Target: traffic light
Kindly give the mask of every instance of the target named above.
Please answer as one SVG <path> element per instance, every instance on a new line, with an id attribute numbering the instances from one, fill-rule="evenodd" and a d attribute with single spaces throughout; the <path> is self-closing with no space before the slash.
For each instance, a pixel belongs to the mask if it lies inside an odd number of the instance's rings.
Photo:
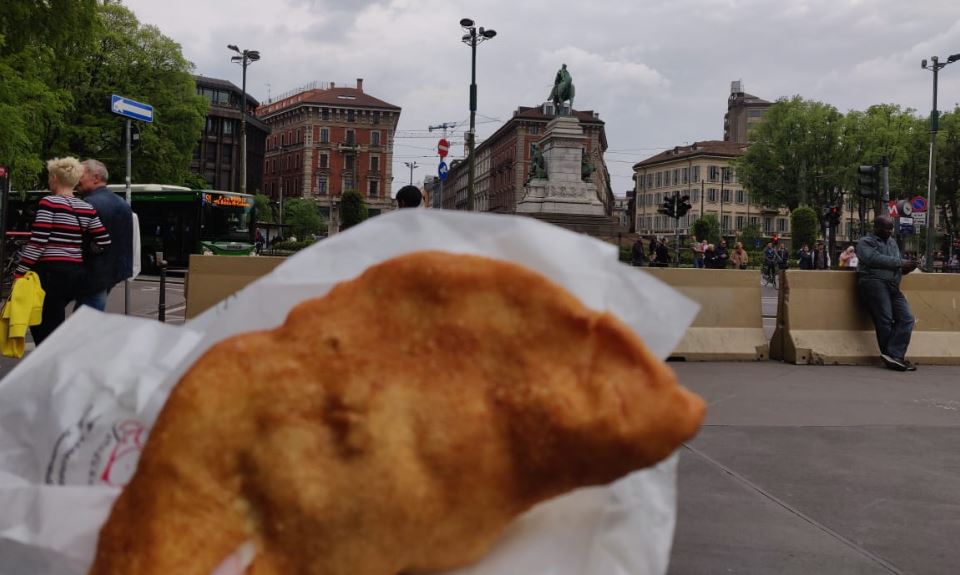
<path id="1" fill-rule="evenodd" d="M 862 198 L 875 198 L 879 197 L 880 185 L 880 181 L 879 177 L 880 171 L 880 167 L 875 165 L 861 165 L 858 169 L 858 173 L 859 193 Z"/>
<path id="2" fill-rule="evenodd" d="M 828 217 L 828 221 L 831 227 L 835 227 L 839 225 L 840 219 L 840 210 L 838 206 L 833 206 L 829 208 Z"/>
<path id="3" fill-rule="evenodd" d="M 658 209 L 658 212 L 672 218 L 676 218 L 677 197 L 673 194 L 664 196 L 662 207 Z"/>
<path id="4" fill-rule="evenodd" d="M 676 218 L 678 219 L 684 217 L 692 208 L 689 200 L 689 196 L 685 195 L 679 198 L 679 202 L 676 207 Z"/>

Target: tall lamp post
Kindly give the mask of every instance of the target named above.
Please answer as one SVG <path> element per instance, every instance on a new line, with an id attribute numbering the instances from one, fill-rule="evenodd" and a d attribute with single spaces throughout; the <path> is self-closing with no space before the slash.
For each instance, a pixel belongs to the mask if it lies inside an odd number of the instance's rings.
<path id="1" fill-rule="evenodd" d="M 240 193 L 246 193 L 247 181 L 247 153 L 246 148 L 247 144 L 246 133 L 246 105 L 247 101 L 246 88 L 246 75 L 247 67 L 250 63 L 260 60 L 260 55 L 259 51 L 253 50 L 240 50 L 237 45 L 230 44 L 226 47 L 239 55 L 231 57 L 231 61 L 242 66 L 242 99 L 241 108 L 242 112 L 241 119 L 241 178 Z"/>
<path id="2" fill-rule="evenodd" d="M 460 19 L 460 24 L 466 32 L 462 37 L 462 41 L 471 47 L 471 74 L 470 97 L 470 125 L 468 135 L 468 169 L 467 210 L 474 211 L 475 153 L 475 119 L 477 99 L 476 70 L 476 47 L 480 43 L 496 36 L 496 31 L 489 29 L 477 28 L 474 21 L 469 18 Z"/>
<path id="3" fill-rule="evenodd" d="M 419 167 L 416 161 L 412 161 L 414 162 L 404 162 L 404 165 L 410 169 L 410 177 L 409 184 L 412 185 L 413 171 L 415 168 Z"/>
<path id="4" fill-rule="evenodd" d="M 925 252 L 926 269 L 924 271 L 933 272 L 933 249 L 936 232 L 935 222 L 936 212 L 935 196 L 936 192 L 936 136 L 939 124 L 939 113 L 937 109 L 938 71 L 947 65 L 960 59 L 960 53 L 949 56 L 942 64 L 937 56 L 932 56 L 930 66 L 926 59 L 922 60 L 921 67 L 933 71 L 933 104 L 930 119 L 931 132 L 929 165 L 927 209 L 927 230 Z"/>

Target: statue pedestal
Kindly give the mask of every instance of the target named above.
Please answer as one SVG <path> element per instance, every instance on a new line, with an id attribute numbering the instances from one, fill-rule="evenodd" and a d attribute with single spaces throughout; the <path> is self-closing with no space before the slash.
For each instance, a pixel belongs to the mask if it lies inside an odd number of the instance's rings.
<path id="1" fill-rule="evenodd" d="M 517 213 L 535 214 L 540 213 L 591 215 L 605 216 L 604 207 L 597 195 L 596 185 L 591 182 L 584 182 L 581 178 L 581 166 L 585 137 L 578 118 L 571 116 L 558 116 L 548 123 L 544 136 L 540 143 L 547 172 L 547 178 L 531 179 L 525 184 L 523 197 L 517 205 Z"/>

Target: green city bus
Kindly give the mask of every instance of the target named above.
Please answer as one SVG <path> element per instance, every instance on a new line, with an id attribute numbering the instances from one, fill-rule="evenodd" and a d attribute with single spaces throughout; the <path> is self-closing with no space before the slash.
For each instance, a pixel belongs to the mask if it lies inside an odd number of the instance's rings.
<path id="1" fill-rule="evenodd" d="M 211 190 L 195 190 L 180 186 L 153 184 L 133 184 L 131 188 L 132 208 L 137 214 L 140 228 L 141 250 L 143 269 L 148 272 L 155 270 L 155 253 L 161 251 L 170 268 L 187 268 L 190 254 L 249 255 L 254 251 L 254 197 L 248 194 Z M 32 191 L 25 194 L 10 193 L 7 223 L 7 231 L 29 231 L 35 211 L 35 204 L 49 191 Z M 108 185 L 111 191 L 125 198 L 125 185 Z"/>

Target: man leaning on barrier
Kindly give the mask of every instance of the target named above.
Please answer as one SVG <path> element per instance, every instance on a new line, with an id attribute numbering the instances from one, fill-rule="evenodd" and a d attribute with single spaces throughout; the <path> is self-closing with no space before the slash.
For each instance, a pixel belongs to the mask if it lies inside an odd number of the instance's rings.
<path id="1" fill-rule="evenodd" d="M 872 315 L 882 359 L 887 368 L 899 371 L 913 371 L 917 368 L 905 358 L 915 320 L 910 310 L 907 300 L 900 290 L 901 276 L 916 269 L 916 262 L 902 259 L 896 242 L 892 237 L 895 222 L 888 216 L 880 216 L 875 219 L 873 233 L 860 239 L 856 248 L 858 263 L 858 286 L 860 297 Z"/>

